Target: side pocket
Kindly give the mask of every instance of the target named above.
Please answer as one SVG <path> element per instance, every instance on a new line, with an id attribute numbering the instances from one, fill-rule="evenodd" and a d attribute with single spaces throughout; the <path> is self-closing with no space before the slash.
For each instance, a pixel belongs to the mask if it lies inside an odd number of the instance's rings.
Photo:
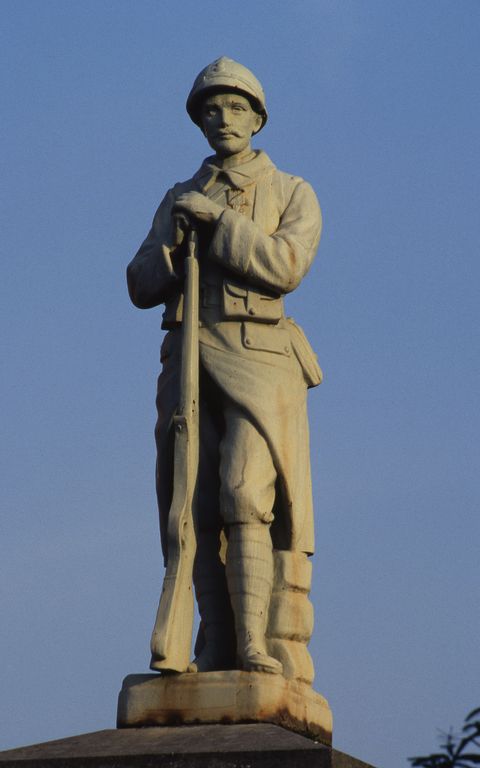
<path id="1" fill-rule="evenodd" d="M 292 318 L 286 318 L 293 351 L 301 366 L 306 383 L 309 388 L 317 386 L 323 381 L 323 374 L 318 362 L 317 356 L 307 339 L 305 334 L 300 326 L 295 323 Z"/>

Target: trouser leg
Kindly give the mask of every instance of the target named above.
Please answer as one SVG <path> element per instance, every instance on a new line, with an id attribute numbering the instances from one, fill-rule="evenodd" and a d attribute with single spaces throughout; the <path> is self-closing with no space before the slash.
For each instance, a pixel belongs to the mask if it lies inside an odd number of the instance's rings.
<path id="1" fill-rule="evenodd" d="M 220 482 L 219 477 L 219 444 L 223 426 L 218 392 L 202 371 L 201 383 L 200 420 L 200 453 L 197 496 L 197 548 L 193 573 L 195 592 L 201 623 L 195 649 L 195 658 L 188 668 L 192 673 L 233 668 L 235 659 L 235 646 L 234 623 L 227 586 L 221 535 L 223 524 L 219 509 Z"/>
<path id="2" fill-rule="evenodd" d="M 195 659 L 189 666 L 190 672 L 201 672 L 234 668 L 235 657 L 235 641 L 233 615 L 226 583 L 225 567 L 220 556 L 220 530 L 198 532 L 197 539 L 197 548 L 193 576 L 196 598 L 201 619 L 201 624 L 195 648 Z"/>
<path id="3" fill-rule="evenodd" d="M 266 654 L 265 637 L 273 578 L 273 558 L 270 525 L 273 519 L 276 473 L 268 446 L 264 438 L 239 409 L 230 404 L 225 411 L 225 432 L 221 444 L 220 477 L 221 481 L 220 506 L 223 519 L 228 528 L 228 542 L 226 568 L 228 588 L 235 621 L 238 662 L 243 670 L 282 673 L 282 663 Z"/>
<path id="4" fill-rule="evenodd" d="M 282 673 L 282 663 L 267 654 L 265 642 L 265 635 L 268 619 L 268 612 L 273 580 L 273 560 L 271 539 L 268 525 L 239 524 L 230 526 L 226 569 L 230 598 L 234 614 L 237 646 L 237 659 L 242 669 L 249 671 L 260 671 L 272 673 Z"/>

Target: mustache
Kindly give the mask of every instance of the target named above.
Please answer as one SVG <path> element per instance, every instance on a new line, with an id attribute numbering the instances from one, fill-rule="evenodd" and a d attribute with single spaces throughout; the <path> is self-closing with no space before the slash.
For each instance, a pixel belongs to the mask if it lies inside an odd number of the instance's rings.
<path id="1" fill-rule="evenodd" d="M 241 137 L 241 134 L 234 130 L 218 130 L 215 135 L 218 137 L 229 136 Z"/>

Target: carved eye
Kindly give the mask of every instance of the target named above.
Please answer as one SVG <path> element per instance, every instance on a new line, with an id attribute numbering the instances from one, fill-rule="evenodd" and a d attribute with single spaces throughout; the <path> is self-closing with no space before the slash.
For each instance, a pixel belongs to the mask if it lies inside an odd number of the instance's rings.
<path id="1" fill-rule="evenodd" d="M 203 113 L 205 117 L 212 117 L 216 114 L 218 110 L 215 106 L 205 106 L 203 110 Z"/>

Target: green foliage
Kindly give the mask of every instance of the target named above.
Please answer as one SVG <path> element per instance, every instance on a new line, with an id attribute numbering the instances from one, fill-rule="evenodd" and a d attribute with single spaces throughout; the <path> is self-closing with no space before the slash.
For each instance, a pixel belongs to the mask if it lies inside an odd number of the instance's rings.
<path id="1" fill-rule="evenodd" d="M 438 753 L 433 753 L 429 756 L 408 758 L 413 768 L 472 768 L 480 765 L 480 708 L 476 708 L 466 716 L 461 735 L 456 736 L 451 731 L 447 734 L 442 734 L 442 740 L 440 744 L 443 751 Z"/>

